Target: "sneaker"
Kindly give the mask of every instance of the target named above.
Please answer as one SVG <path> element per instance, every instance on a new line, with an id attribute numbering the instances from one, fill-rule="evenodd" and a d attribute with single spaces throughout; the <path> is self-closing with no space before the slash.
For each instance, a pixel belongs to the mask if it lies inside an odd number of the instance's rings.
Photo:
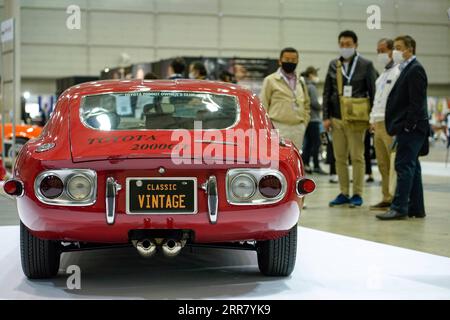
<path id="1" fill-rule="evenodd" d="M 366 183 L 370 183 L 374 182 L 374 179 L 372 175 L 369 175 L 367 179 L 366 178 Z"/>
<path id="2" fill-rule="evenodd" d="M 390 202 L 382 201 L 374 205 L 370 206 L 370 210 L 387 210 L 389 209 L 391 204 Z"/>
<path id="3" fill-rule="evenodd" d="M 350 204 L 349 206 L 352 208 L 359 207 L 363 204 L 363 200 L 361 196 L 357 195 L 353 195 L 349 200 Z"/>
<path id="4" fill-rule="evenodd" d="M 309 174 L 312 174 L 313 172 L 310 166 L 306 165 L 304 167 L 304 171 Z"/>
<path id="5" fill-rule="evenodd" d="M 332 201 L 329 204 L 330 207 L 342 205 L 346 204 L 350 204 L 350 199 L 348 195 L 345 195 L 341 193 Z"/>
<path id="6" fill-rule="evenodd" d="M 329 181 L 331 183 L 338 183 L 338 180 L 337 175 L 331 175 Z"/>

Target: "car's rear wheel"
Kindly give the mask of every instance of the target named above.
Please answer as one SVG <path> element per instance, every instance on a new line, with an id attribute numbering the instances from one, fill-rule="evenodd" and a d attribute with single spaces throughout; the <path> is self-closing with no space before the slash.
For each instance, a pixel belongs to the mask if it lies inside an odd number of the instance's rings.
<path id="1" fill-rule="evenodd" d="M 31 279 L 41 279 L 53 277 L 57 275 L 60 263 L 60 256 L 61 254 L 59 248 L 58 243 L 54 241 L 40 239 L 32 235 L 22 222 L 20 224 L 20 236 L 21 256 L 22 268 L 25 275 Z"/>
<path id="2" fill-rule="evenodd" d="M 258 265 L 262 274 L 269 276 L 287 276 L 291 274 L 295 266 L 297 246 L 297 225 L 295 225 L 289 232 L 288 234 L 280 238 L 264 241 L 257 242 L 257 249 Z"/>

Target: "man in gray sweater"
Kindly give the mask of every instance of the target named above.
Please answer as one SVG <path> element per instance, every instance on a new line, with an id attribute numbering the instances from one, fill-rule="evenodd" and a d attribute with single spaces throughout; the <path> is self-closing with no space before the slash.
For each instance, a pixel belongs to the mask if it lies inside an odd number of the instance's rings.
<path id="1" fill-rule="evenodd" d="M 322 120 L 322 114 L 321 116 L 322 106 L 318 100 L 318 95 L 316 86 L 319 81 L 318 74 L 318 70 L 312 66 L 310 66 L 301 74 L 305 80 L 310 98 L 311 118 L 306 130 L 302 156 L 304 163 L 306 173 L 313 173 L 326 174 L 321 168 L 319 162 L 319 151 L 321 143 L 320 134 L 320 128 Z M 314 168 L 311 170 L 310 163 L 311 156 L 313 160 Z"/>

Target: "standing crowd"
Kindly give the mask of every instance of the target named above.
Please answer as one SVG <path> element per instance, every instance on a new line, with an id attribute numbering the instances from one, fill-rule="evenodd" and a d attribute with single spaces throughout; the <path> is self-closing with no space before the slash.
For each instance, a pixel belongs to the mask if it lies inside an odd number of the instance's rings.
<path id="1" fill-rule="evenodd" d="M 368 181 L 372 180 L 370 143 L 372 132 L 377 162 L 382 179 L 382 199 L 369 209 L 386 211 L 375 216 L 381 220 L 391 220 L 409 217 L 424 218 L 425 213 L 421 172 L 419 157 L 428 153 L 429 126 L 427 108 L 427 76 L 423 67 L 416 57 L 416 41 L 407 35 L 391 39 L 385 38 L 378 41 L 377 46 L 378 61 L 384 65 L 384 69 L 379 75 L 371 62 L 358 52 L 358 37 L 353 31 L 347 30 L 338 35 L 339 56 L 329 63 L 324 85 L 322 103 L 320 105 L 316 86 L 318 82 L 318 69 L 309 66 L 299 77 L 296 71 L 299 60 L 299 52 L 293 48 L 284 48 L 280 53 L 278 70 L 264 79 L 260 99 L 273 123 L 283 138 L 290 139 L 298 149 L 302 149 L 306 172 L 324 173 L 319 164 L 319 151 L 322 143 L 321 129 L 329 147 L 328 152 L 331 174 L 337 173 L 340 193 L 328 203 L 332 207 L 346 205 L 353 208 L 363 206 L 364 176 L 368 174 Z M 313 168 L 309 167 L 311 157 L 313 161 Z M 350 177 L 350 163 L 352 168 L 352 177 Z"/>

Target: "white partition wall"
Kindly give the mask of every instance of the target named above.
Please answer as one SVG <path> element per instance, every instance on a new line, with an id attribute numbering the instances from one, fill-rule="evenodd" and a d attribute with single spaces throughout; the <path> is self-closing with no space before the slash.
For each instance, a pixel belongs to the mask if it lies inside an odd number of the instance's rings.
<path id="1" fill-rule="evenodd" d="M 369 58 L 374 59 L 376 42 L 380 37 L 392 37 L 404 33 L 412 35 L 418 42 L 418 57 L 425 64 L 432 84 L 450 87 L 450 24 L 447 11 L 450 6 L 449 0 L 237 0 L 21 0 L 22 10 L 22 67 L 24 79 L 50 79 L 78 74 L 97 75 L 102 68 L 118 66 L 123 61 L 121 56 L 124 52 L 131 62 L 146 62 L 181 55 L 264 57 L 277 57 L 280 47 L 295 46 L 301 52 L 301 69 L 311 64 L 326 70 L 328 63 L 337 53 L 337 34 L 344 29 L 354 29 L 360 38 L 360 52 Z M 66 29 L 67 6 L 76 4 L 81 8 L 81 30 Z M 369 14 L 365 11 L 370 5 L 378 5 L 381 9 L 381 30 L 368 30 L 366 23 Z"/>

